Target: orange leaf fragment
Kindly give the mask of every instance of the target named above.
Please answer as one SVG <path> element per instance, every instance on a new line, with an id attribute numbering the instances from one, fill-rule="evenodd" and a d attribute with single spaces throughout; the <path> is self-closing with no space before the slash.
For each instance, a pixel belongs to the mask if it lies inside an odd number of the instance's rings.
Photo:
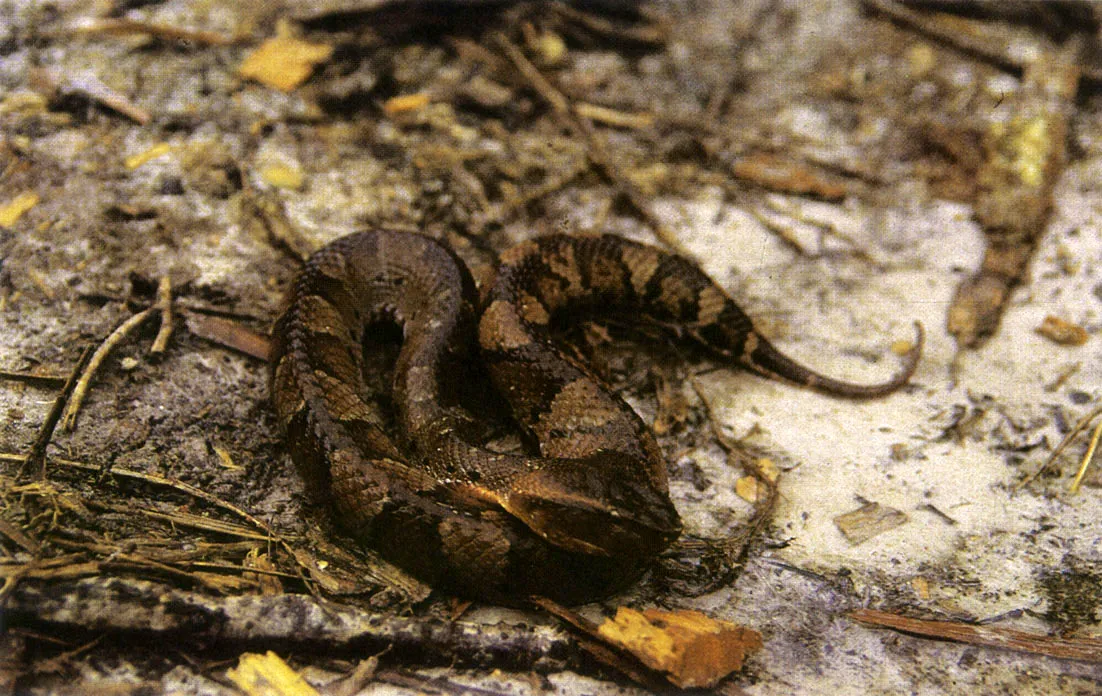
<path id="1" fill-rule="evenodd" d="M 278 36 L 265 41 L 254 51 L 247 56 L 238 69 L 239 75 L 285 92 L 289 92 L 307 79 L 313 70 L 315 65 L 328 59 L 332 54 L 334 49 L 331 45 L 311 43 L 288 36 Z"/>
<path id="2" fill-rule="evenodd" d="M 388 115 L 393 116 L 401 113 L 415 111 L 422 109 L 428 105 L 431 101 L 430 96 L 424 92 L 419 92 L 400 95 L 387 99 L 383 106 L 384 112 Z"/>
<path id="3" fill-rule="evenodd" d="M 630 652 L 647 666 L 664 673 L 670 682 L 681 688 L 712 687 L 729 674 L 740 669 L 747 655 L 761 648 L 762 642 L 760 634 L 750 629 L 727 622 L 712 619 L 698 612 L 686 610 L 667 612 L 651 609 L 641 612 L 620 606 L 614 619 L 606 620 L 597 630 L 603 639 Z"/>
<path id="4" fill-rule="evenodd" d="M 1088 333 L 1082 326 L 1074 324 L 1054 315 L 1047 315 L 1035 332 L 1060 345 L 1071 346 L 1081 346 L 1088 340 Z"/>

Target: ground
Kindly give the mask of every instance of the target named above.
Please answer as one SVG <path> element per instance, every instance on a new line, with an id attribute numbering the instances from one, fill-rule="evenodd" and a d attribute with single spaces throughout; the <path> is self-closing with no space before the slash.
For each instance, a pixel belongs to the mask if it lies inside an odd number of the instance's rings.
<path id="1" fill-rule="evenodd" d="M 372 561 L 315 525 L 270 408 L 265 362 L 226 345 L 234 330 L 266 335 L 297 266 L 296 253 L 370 224 L 424 231 L 451 243 L 479 277 L 509 244 L 543 232 L 600 230 L 681 249 L 727 289 L 785 353 L 829 375 L 870 383 L 888 378 L 920 321 L 927 335 L 922 360 L 909 386 L 881 400 L 844 401 L 753 376 L 662 344 L 641 351 L 596 325 L 583 332 L 606 374 L 649 423 L 658 418 L 675 501 L 690 537 L 738 542 L 715 576 L 676 582 L 657 571 L 629 592 L 578 610 L 595 620 L 621 605 L 692 609 L 760 631 L 765 647 L 719 688 L 729 693 L 1097 693 L 1102 687 L 1099 659 L 1071 660 L 914 637 L 856 623 L 847 613 L 862 608 L 1098 641 L 1102 548 L 1099 467 L 1089 468 L 1077 493 L 1068 489 L 1091 435 L 1089 427 L 1043 473 L 1022 486 L 1102 397 L 1102 188 L 1102 108 L 1088 70 L 1069 106 L 1070 130 L 1033 260 L 989 341 L 962 351 L 945 325 L 957 285 L 980 265 L 986 237 L 975 208 L 985 133 L 1016 104 L 1022 73 L 951 46 L 852 2 L 657 2 L 641 17 L 597 7 L 579 15 L 558 5 L 450 9 L 385 2 L 381 11 L 342 14 L 277 2 L 150 3 L 0 3 L 0 369 L 55 379 L 0 381 L 1 548 L 5 580 L 5 684 L 29 692 L 61 692 L 68 685 L 231 693 L 226 668 L 277 643 L 149 644 L 35 612 L 27 588 L 75 598 L 81 582 L 151 580 L 212 598 L 304 592 L 303 572 L 317 593 L 359 615 L 448 617 L 450 604 L 377 588 Z M 64 380 L 83 353 L 152 302 L 161 277 L 172 282 L 176 328 L 162 357 L 149 356 L 157 316 L 119 343 L 98 372 L 74 429 L 54 433 L 43 482 L 19 471 Z M 402 657 L 363 693 L 473 687 L 496 693 L 635 693 L 635 687 L 589 662 L 537 678 L 483 666 L 446 668 Z M 293 35 L 317 51 L 312 70 L 285 91 L 242 75 L 240 66 L 270 37 Z M 755 509 L 745 486 L 748 463 L 764 458 L 780 470 L 775 507 L 746 540 Z M 330 656 L 290 647 L 279 654 L 314 681 L 331 679 L 371 653 Z M 545 615 L 475 605 L 457 620 L 486 633 L 504 624 L 557 625 Z M 1029 18 L 1005 30 L 1022 52 L 1047 50 L 1058 30 Z M 861 536 L 838 517 L 873 503 L 887 522 Z M 1050 315 L 1086 332 L 1080 345 L 1062 345 L 1038 330 Z M 555 82 L 551 93 L 518 71 L 510 46 Z M 556 112 L 555 93 L 597 111 Z M 210 32 L 177 40 L 163 26 Z M 196 324 L 212 316 L 232 323 L 203 331 Z M 120 17 L 151 23 L 121 30 Z"/>

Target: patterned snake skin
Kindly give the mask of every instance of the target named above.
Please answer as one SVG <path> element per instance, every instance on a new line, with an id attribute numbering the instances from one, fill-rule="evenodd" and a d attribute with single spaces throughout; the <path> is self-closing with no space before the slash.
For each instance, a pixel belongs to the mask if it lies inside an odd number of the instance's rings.
<path id="1" fill-rule="evenodd" d="M 668 495 L 666 468 L 653 435 L 634 412 L 577 359 L 551 342 L 549 327 L 593 313 L 657 325 L 698 344 L 732 365 L 834 395 L 863 398 L 885 395 L 908 382 L 921 352 L 922 331 L 898 374 L 880 385 L 858 385 L 827 378 L 787 359 L 755 331 L 750 320 L 715 283 L 687 259 L 613 236 L 551 236 L 524 243 L 503 253 L 497 277 L 481 302 L 467 269 L 449 249 L 430 238 L 403 232 L 371 230 L 344 237 L 321 249 L 306 262 L 275 328 L 270 391 L 293 458 L 312 490 L 331 504 L 338 522 L 352 535 L 397 565 L 435 587 L 466 596 L 505 602 L 536 594 L 571 603 L 601 597 L 630 582 L 680 534 L 680 519 Z M 498 453 L 479 446 L 479 423 L 461 404 L 460 391 L 478 370 L 484 371 L 538 455 Z M 389 395 L 372 393 L 364 374 L 364 337 L 384 324 L 399 325 L 403 337 Z"/>

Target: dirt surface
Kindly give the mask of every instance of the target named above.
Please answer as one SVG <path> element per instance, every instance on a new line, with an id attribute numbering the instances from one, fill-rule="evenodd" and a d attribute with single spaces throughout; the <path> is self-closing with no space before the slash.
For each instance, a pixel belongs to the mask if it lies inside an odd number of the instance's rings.
<path id="1" fill-rule="evenodd" d="M 3 687 L 29 692 L 235 693 L 225 674 L 241 653 L 275 649 L 315 685 L 330 681 L 376 651 L 350 642 L 337 655 L 273 640 L 149 639 L 35 613 L 19 586 L 77 602 L 83 582 L 134 580 L 218 598 L 313 591 L 344 613 L 450 621 L 451 605 L 412 584 L 388 585 L 375 561 L 315 521 L 274 425 L 264 361 L 226 347 L 227 331 L 267 332 L 297 266 L 296 253 L 367 225 L 392 225 L 445 238 L 482 277 L 498 251 L 538 233 L 604 231 L 679 248 L 699 261 L 787 353 L 831 375 L 870 383 L 888 377 L 917 320 L 927 331 L 926 353 L 911 386 L 885 399 L 863 402 L 832 399 L 728 369 L 660 341 L 641 350 L 616 327 L 588 326 L 580 338 L 600 370 L 661 433 L 674 497 L 690 538 L 711 540 L 688 575 L 663 564 L 629 593 L 580 610 L 595 621 L 622 605 L 693 609 L 761 631 L 766 647 L 719 688 L 727 693 L 1099 693 L 1101 664 L 917 638 L 857 624 L 846 613 L 862 607 L 1069 638 L 1102 639 L 1102 475 L 1089 467 L 1076 494 L 1068 488 L 1091 434 L 1088 427 L 1045 472 L 1019 489 L 1102 396 L 1102 101 L 1088 78 L 1071 104 L 1068 158 L 1053 180 L 1052 207 L 1026 280 L 1012 295 L 997 334 L 977 350 L 960 353 L 944 326 L 956 286 L 980 262 L 985 238 L 972 216 L 985 135 L 1013 103 L 1021 72 L 957 50 L 849 2 L 656 2 L 642 16 L 605 6 L 580 13 L 561 5 L 360 3 L 383 9 L 356 13 L 354 3 L 324 4 L 168 2 L 0 2 L 0 218 L 23 203 L 28 210 L 0 227 L 0 369 L 55 379 L 4 378 L 0 390 L 0 552 L 4 570 Z M 606 668 L 548 651 L 553 659 L 465 661 L 450 669 L 403 652 L 362 692 L 633 693 L 636 687 Z M 162 357 L 148 354 L 159 325 L 156 315 L 120 342 L 97 373 L 74 429 L 53 434 L 44 482 L 18 473 L 64 381 L 84 351 L 155 300 L 165 276 L 175 298 L 174 332 Z M 280 34 L 331 49 L 302 84 L 285 91 L 242 77 L 238 69 L 264 41 Z M 568 641 L 551 617 L 476 605 L 458 619 L 464 629 L 487 634 L 524 624 Z M 1024 55 L 1067 38 L 1055 15 L 988 24 Z M 765 457 L 780 471 L 776 505 L 752 535 L 745 465 Z M 1063 346 L 1037 331 L 1050 315 L 1084 331 L 1085 343 Z M 510 46 L 554 86 L 549 92 L 517 67 Z M 214 334 L 191 330 L 210 316 L 230 320 Z M 193 30 L 181 40 L 163 27 Z"/>

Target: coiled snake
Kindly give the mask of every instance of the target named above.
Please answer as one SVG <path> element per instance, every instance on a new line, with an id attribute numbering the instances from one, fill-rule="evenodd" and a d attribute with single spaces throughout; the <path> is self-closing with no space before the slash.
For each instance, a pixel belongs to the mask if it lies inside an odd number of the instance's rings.
<path id="1" fill-rule="evenodd" d="M 388 560 L 435 587 L 464 595 L 501 601 L 537 593 L 570 603 L 599 597 L 631 581 L 680 534 L 680 519 L 668 495 L 666 468 L 653 435 L 634 412 L 577 359 L 551 342 L 548 327 L 586 312 L 644 321 L 668 328 L 733 365 L 835 395 L 860 398 L 884 395 L 908 382 L 921 352 L 922 332 L 894 378 L 876 385 L 851 384 L 819 375 L 782 355 L 754 329 L 750 320 L 711 279 L 687 259 L 613 236 L 549 236 L 520 244 L 502 254 L 496 280 L 480 301 L 469 272 L 451 250 L 426 236 L 373 229 L 343 237 L 311 255 L 297 279 L 274 332 L 270 391 L 293 458 L 312 490 L 329 500 L 342 527 Z M 476 421 L 459 403 L 460 381 L 470 378 L 472 361 L 480 361 L 538 455 L 497 453 L 479 446 Z M 397 324 L 403 336 L 393 375 L 394 428 L 362 375 L 364 334 L 382 323 Z"/>

